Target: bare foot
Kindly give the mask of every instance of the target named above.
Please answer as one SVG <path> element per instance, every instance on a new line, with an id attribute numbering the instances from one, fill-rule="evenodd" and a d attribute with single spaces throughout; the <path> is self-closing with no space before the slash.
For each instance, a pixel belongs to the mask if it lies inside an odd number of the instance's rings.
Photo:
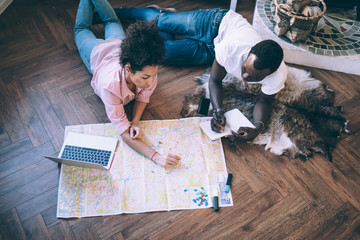
<path id="1" fill-rule="evenodd" d="M 150 5 L 145 8 L 152 8 L 160 10 L 163 10 L 167 12 L 176 12 L 176 9 L 174 8 L 162 8 L 157 5 Z"/>

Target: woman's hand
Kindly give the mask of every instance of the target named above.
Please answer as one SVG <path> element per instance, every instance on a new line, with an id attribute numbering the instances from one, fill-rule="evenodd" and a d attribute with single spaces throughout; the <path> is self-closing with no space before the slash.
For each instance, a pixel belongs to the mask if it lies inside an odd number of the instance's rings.
<path id="1" fill-rule="evenodd" d="M 138 126 L 138 122 L 132 122 L 131 124 L 130 131 L 130 135 L 131 139 L 133 139 L 140 138 L 142 136 L 142 132 L 140 127 Z"/>
<path id="2" fill-rule="evenodd" d="M 165 168 L 169 167 L 173 167 L 179 164 L 181 159 L 179 156 L 168 153 L 169 154 L 164 154 L 156 153 L 153 158 L 152 160 L 160 166 Z"/>

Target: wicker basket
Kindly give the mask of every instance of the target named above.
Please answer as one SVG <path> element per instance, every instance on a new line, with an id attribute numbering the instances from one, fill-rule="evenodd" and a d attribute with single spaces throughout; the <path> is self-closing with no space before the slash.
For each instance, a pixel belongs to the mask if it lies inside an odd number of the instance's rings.
<path id="1" fill-rule="evenodd" d="M 316 1 L 310 0 L 310 4 L 307 6 L 318 6 L 321 11 L 317 14 L 313 16 L 304 16 L 290 9 L 288 5 L 283 3 L 279 3 L 279 0 L 274 0 L 274 2 L 276 9 L 274 18 L 275 22 L 274 31 L 278 36 L 285 35 L 293 42 L 302 41 L 306 39 L 312 30 L 313 30 L 317 27 L 317 23 L 326 12 L 326 6 L 323 0 Z"/>

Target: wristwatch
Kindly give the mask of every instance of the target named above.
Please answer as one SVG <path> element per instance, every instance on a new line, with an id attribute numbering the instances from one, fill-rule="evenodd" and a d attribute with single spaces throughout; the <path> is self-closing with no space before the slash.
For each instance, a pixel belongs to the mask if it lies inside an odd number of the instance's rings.
<path id="1" fill-rule="evenodd" d="M 213 111 L 213 116 L 216 120 L 217 121 L 218 121 L 217 114 L 220 112 L 224 113 L 222 112 L 225 112 L 221 109 L 223 108 L 218 108 L 214 110 Z"/>

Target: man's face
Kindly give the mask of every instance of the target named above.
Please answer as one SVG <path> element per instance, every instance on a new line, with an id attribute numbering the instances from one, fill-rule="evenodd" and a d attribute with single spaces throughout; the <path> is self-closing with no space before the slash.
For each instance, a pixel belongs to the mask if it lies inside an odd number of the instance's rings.
<path id="1" fill-rule="evenodd" d="M 243 63 L 241 67 L 242 73 L 242 77 L 244 81 L 249 82 L 258 82 L 262 80 L 268 75 L 271 73 L 270 69 L 258 70 L 254 67 L 254 62 L 257 56 L 251 53 L 246 59 Z"/>

